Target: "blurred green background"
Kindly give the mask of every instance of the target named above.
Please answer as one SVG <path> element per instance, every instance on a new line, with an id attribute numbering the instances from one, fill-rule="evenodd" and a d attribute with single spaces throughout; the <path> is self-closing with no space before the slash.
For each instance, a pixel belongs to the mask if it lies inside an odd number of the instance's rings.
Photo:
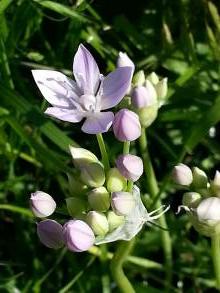
<path id="1" fill-rule="evenodd" d="M 72 77 L 72 59 L 79 44 L 82 43 L 93 53 L 103 73 L 114 69 L 119 51 L 126 52 L 134 62 L 137 69 L 142 69 L 147 73 L 155 71 L 162 76 L 167 76 L 169 80 L 169 99 L 166 105 L 161 108 L 157 119 L 149 130 L 149 148 L 161 189 L 161 198 L 165 204 L 171 204 L 172 209 L 166 215 L 173 245 L 173 281 L 168 288 L 168 292 L 214 292 L 214 275 L 209 252 L 209 239 L 198 235 L 188 222 L 185 214 L 175 215 L 176 207 L 181 203 L 182 191 L 176 191 L 168 176 L 175 163 L 183 159 L 188 164 L 203 168 L 210 176 L 214 176 L 214 170 L 219 168 L 220 152 L 220 96 L 219 92 L 220 64 L 220 16 L 219 1 L 189 0 L 91 1 L 0 0 L 0 292 L 118 292 L 110 274 L 108 262 L 99 257 L 100 250 L 87 253 L 77 253 L 49 250 L 40 243 L 37 237 L 35 220 L 29 211 L 29 194 L 36 190 L 43 190 L 53 195 L 57 202 L 62 204 L 68 193 L 66 172 L 73 169 L 68 149 L 68 144 L 77 144 L 94 151 L 98 152 L 98 147 L 95 137 L 83 134 L 78 125 L 64 123 L 48 118 L 43 114 L 46 104 L 33 81 L 30 69 L 57 69 Z M 137 292 L 165 292 L 164 262 L 159 229 L 146 227 L 138 236 L 132 255 L 125 264 L 125 270 Z M 111 133 L 105 136 L 113 160 L 116 154 L 120 151 L 121 145 L 112 144 L 113 138 Z M 143 190 L 147 204 L 151 205 L 144 182 L 142 182 Z M 109 252 L 114 252 L 115 244 L 108 245 Z"/>

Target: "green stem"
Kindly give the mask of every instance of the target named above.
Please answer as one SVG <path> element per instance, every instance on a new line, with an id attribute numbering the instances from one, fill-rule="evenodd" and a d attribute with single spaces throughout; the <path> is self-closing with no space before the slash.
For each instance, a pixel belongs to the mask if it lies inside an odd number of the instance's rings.
<path id="1" fill-rule="evenodd" d="M 11 205 L 7 204 L 0 204 L 0 210 L 7 210 L 11 212 L 18 213 L 25 216 L 33 218 L 33 215 L 31 211 L 25 208 Z"/>
<path id="2" fill-rule="evenodd" d="M 133 247 L 134 243 L 134 238 L 130 241 L 121 241 L 121 242 L 118 247 L 111 262 L 111 269 L 113 277 L 121 292 L 126 293 L 134 293 L 135 291 L 128 279 L 125 275 L 123 269 L 123 265 L 125 261 Z"/>
<path id="3" fill-rule="evenodd" d="M 130 142 L 129 141 L 125 141 L 123 145 L 123 154 L 129 154 L 130 146 Z"/>
<path id="4" fill-rule="evenodd" d="M 106 149 L 102 134 L 100 133 L 98 134 L 96 134 L 97 139 L 99 146 L 102 158 L 103 163 L 106 171 L 108 171 L 110 168 L 109 159 Z"/>
<path id="5" fill-rule="evenodd" d="M 156 198 L 159 192 L 159 190 L 154 170 L 151 161 L 148 149 L 146 133 L 146 131 L 143 127 L 141 136 L 139 140 L 141 152 L 144 164 L 144 168 L 148 189 L 152 199 Z M 165 256 L 166 270 L 166 276 L 167 286 L 168 288 L 171 283 L 172 279 L 172 244 L 170 235 L 168 231 L 162 230 L 161 229 L 161 234 L 164 256 Z M 166 229 L 168 228 L 166 221 L 165 215 L 160 215 L 162 216 L 158 219 L 160 226 L 161 226 Z M 158 199 L 155 205 L 156 209 L 161 207 L 161 201 L 162 200 Z"/>
<path id="6" fill-rule="evenodd" d="M 216 284 L 218 289 L 220 290 L 220 236 L 216 234 L 211 238 L 211 247 L 212 257 L 214 268 L 216 279 Z"/>

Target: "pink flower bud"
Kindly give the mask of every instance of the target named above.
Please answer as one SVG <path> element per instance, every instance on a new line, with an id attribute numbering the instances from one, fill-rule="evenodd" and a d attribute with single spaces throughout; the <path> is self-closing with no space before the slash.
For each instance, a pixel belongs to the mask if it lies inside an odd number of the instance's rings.
<path id="1" fill-rule="evenodd" d="M 119 216 L 125 216 L 129 214 L 135 206 L 135 199 L 133 195 L 131 193 L 127 192 L 113 192 L 112 195 L 111 205 L 114 212 Z"/>
<path id="2" fill-rule="evenodd" d="M 157 95 L 153 85 L 152 85 L 150 81 L 146 81 L 146 86 L 139 86 L 135 88 L 134 89 L 132 93 L 132 102 L 135 108 L 143 108 L 151 106 L 157 103 Z"/>
<path id="3" fill-rule="evenodd" d="M 50 248 L 57 249 L 61 248 L 64 244 L 63 237 L 63 230 L 62 225 L 61 225 L 57 222 L 53 220 L 48 220 L 50 219 L 39 222 L 37 225 L 37 233 L 40 240 L 44 245 Z"/>
<path id="4" fill-rule="evenodd" d="M 113 123 L 113 130 L 116 137 L 119 141 L 133 141 L 140 137 L 141 133 L 141 127 L 138 115 L 135 113 L 127 109 L 121 109 L 115 116 Z"/>
<path id="5" fill-rule="evenodd" d="M 117 160 L 116 163 L 116 165 L 121 174 L 126 178 L 134 182 L 138 180 L 143 173 L 143 164 L 142 159 L 137 156 L 129 154 L 125 154 L 127 155 L 120 155 Z"/>
<path id="6" fill-rule="evenodd" d="M 173 179 L 175 182 L 176 183 L 181 185 L 188 186 L 192 183 L 193 179 L 192 171 L 191 170 L 187 165 L 181 163 L 177 165 L 176 165 L 173 170 Z"/>
<path id="7" fill-rule="evenodd" d="M 66 245 L 67 246 L 69 250 L 76 252 L 80 252 L 88 250 L 94 243 L 95 241 L 95 237 L 93 232 L 89 225 L 84 222 L 85 221 L 77 220 L 70 220 L 64 225 L 63 230 L 64 238 Z"/>
<path id="8" fill-rule="evenodd" d="M 30 203 L 32 211 L 36 217 L 44 218 L 45 217 L 49 216 L 54 212 L 56 208 L 56 204 L 52 197 L 48 194 L 44 192 L 40 191 L 36 191 L 36 192 L 31 194 Z"/>

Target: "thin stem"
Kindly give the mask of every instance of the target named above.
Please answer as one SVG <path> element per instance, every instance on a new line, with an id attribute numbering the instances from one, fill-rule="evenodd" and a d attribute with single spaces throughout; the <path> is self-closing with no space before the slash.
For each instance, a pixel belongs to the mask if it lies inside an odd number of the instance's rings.
<path id="1" fill-rule="evenodd" d="M 211 249 L 212 257 L 214 268 L 216 279 L 216 284 L 218 289 L 220 290 L 220 236 L 216 234 L 211 238 Z"/>
<path id="2" fill-rule="evenodd" d="M 144 168 L 146 179 L 146 181 L 150 195 L 151 195 L 152 199 L 156 198 L 159 192 L 159 190 L 154 170 L 151 161 L 148 149 L 146 133 L 146 131 L 143 127 L 141 136 L 139 140 L 141 152 L 144 163 Z M 169 232 L 169 231 L 162 230 L 160 231 L 161 235 L 163 248 L 165 258 L 166 266 L 166 276 L 167 286 L 168 288 L 172 280 L 172 245 L 171 238 Z M 160 226 L 161 226 L 166 229 L 168 228 L 166 221 L 165 215 L 164 214 L 158 219 Z M 156 209 L 161 207 L 161 201 L 159 197 L 155 205 Z"/>
<path id="3" fill-rule="evenodd" d="M 102 158 L 102 159 L 104 166 L 104 167 L 107 172 L 110 168 L 109 159 L 106 149 L 102 134 L 100 133 L 98 134 L 96 134 L 97 139 L 99 146 Z"/>
<path id="4" fill-rule="evenodd" d="M 125 141 L 123 145 L 123 154 L 129 154 L 130 146 L 130 142 L 129 141 Z"/>
<path id="5" fill-rule="evenodd" d="M 121 242 L 118 247 L 111 262 L 111 269 L 113 277 L 121 292 L 126 293 L 135 293 L 135 291 L 128 279 L 125 275 L 123 269 L 123 265 L 125 261 L 133 247 L 134 243 L 134 239 L 130 240 L 132 241 L 121 241 Z"/>

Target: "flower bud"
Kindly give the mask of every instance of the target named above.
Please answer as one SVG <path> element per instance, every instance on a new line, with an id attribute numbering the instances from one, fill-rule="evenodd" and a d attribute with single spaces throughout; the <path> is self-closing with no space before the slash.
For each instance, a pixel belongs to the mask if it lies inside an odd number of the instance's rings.
<path id="1" fill-rule="evenodd" d="M 120 52 L 119 53 L 117 61 L 117 67 L 126 67 L 124 66 L 132 67 L 132 68 L 134 72 L 135 67 L 134 63 L 132 61 L 128 56 L 126 53 Z"/>
<path id="2" fill-rule="evenodd" d="M 215 176 L 213 181 L 211 181 L 210 186 L 210 190 L 212 195 L 215 196 L 220 197 L 220 172 L 218 171 L 216 171 Z"/>
<path id="3" fill-rule="evenodd" d="M 66 198 L 66 203 L 68 212 L 71 217 L 77 217 L 75 216 L 79 215 L 85 211 L 86 211 L 86 201 L 83 200 L 75 197 L 68 197 L 70 198 Z"/>
<path id="4" fill-rule="evenodd" d="M 92 209 L 96 210 L 97 211 L 103 212 L 109 209 L 110 205 L 110 197 L 109 193 L 105 187 L 99 187 L 94 189 L 88 193 L 88 201 Z"/>
<path id="5" fill-rule="evenodd" d="M 208 179 L 206 173 L 202 170 L 197 167 L 194 167 L 192 172 L 193 176 L 193 187 L 197 189 L 200 189 L 207 188 Z"/>
<path id="6" fill-rule="evenodd" d="M 154 85 L 155 85 L 159 82 L 159 78 L 157 74 L 154 72 L 153 72 L 147 76 L 147 80 L 148 80 Z"/>
<path id="7" fill-rule="evenodd" d="M 140 108 L 136 109 L 136 113 L 138 114 L 141 125 L 145 128 L 149 127 L 155 120 L 157 118 L 158 112 L 158 105 L 156 104 L 142 108 Z"/>
<path id="8" fill-rule="evenodd" d="M 138 86 L 142 86 L 145 82 L 145 75 L 143 70 L 138 71 L 134 76 L 133 79 L 133 84 L 138 87 Z"/>
<path id="9" fill-rule="evenodd" d="M 46 217 L 50 216 L 54 212 L 56 208 L 56 204 L 53 198 L 48 194 L 44 192 L 40 191 L 36 191 L 36 192 L 31 194 L 30 203 L 33 214 L 37 217 L 43 218 Z"/>
<path id="10" fill-rule="evenodd" d="M 91 228 L 90 228 L 88 224 L 83 221 L 79 220 L 70 220 L 64 225 L 63 230 L 64 239 L 67 246 L 69 250 L 76 252 L 80 252 L 88 250 L 94 243 L 95 241 L 95 236 Z"/>
<path id="11" fill-rule="evenodd" d="M 76 179 L 73 175 L 68 173 L 67 176 L 68 176 L 69 190 L 70 194 L 73 195 L 80 195 L 85 193 L 87 188 L 87 186 L 82 182 L 78 179 Z"/>
<path id="12" fill-rule="evenodd" d="M 116 215 L 113 211 L 109 211 L 107 215 L 107 218 L 109 226 L 109 232 L 111 232 L 117 228 L 124 223 L 125 219 L 124 216 L 120 216 Z"/>
<path id="13" fill-rule="evenodd" d="M 80 169 L 86 165 L 90 163 L 97 162 L 99 162 L 97 157 L 91 152 L 83 148 L 76 147 L 70 146 L 70 150 L 73 160 L 74 164 L 76 168 L 80 168 Z"/>
<path id="14" fill-rule="evenodd" d="M 109 227 L 108 222 L 106 216 L 102 213 L 95 211 L 90 211 L 87 215 L 86 220 L 89 225 L 92 229 L 95 235 L 102 236 L 103 236 L 109 231 Z"/>
<path id="15" fill-rule="evenodd" d="M 57 222 L 56 221 L 47 219 L 42 221 L 37 224 L 37 233 L 40 240 L 44 245 L 50 248 L 56 249 L 60 248 L 64 245 L 63 236 L 62 230 L 63 230 L 62 226 Z"/>
<path id="16" fill-rule="evenodd" d="M 155 90 L 152 84 L 148 81 L 147 80 L 146 86 L 139 86 L 135 88 L 134 89 L 132 93 L 132 104 L 137 108 L 141 108 L 148 107 L 152 105 L 157 104 L 157 95 Z"/>
<path id="17" fill-rule="evenodd" d="M 108 171 L 107 178 L 107 190 L 110 192 L 115 192 L 124 190 L 126 187 L 127 183 L 126 179 L 122 176 L 117 168 L 112 168 Z"/>
<path id="18" fill-rule="evenodd" d="M 188 186 L 192 183 L 193 179 L 192 172 L 190 168 L 186 165 L 181 163 L 174 167 L 172 175 L 175 182 L 176 183 L 181 185 Z"/>
<path id="19" fill-rule="evenodd" d="M 143 163 L 141 158 L 137 156 L 129 154 L 125 154 L 127 155 L 121 155 L 117 158 L 116 165 L 121 174 L 126 178 L 134 182 L 138 180 L 141 176 L 143 173 Z"/>
<path id="20" fill-rule="evenodd" d="M 166 96 L 168 91 L 168 79 L 166 78 L 164 78 L 160 80 L 155 86 L 155 91 L 156 89 L 157 96 L 159 100 L 163 100 Z"/>
<path id="21" fill-rule="evenodd" d="M 196 208 L 200 202 L 201 200 L 201 195 L 199 193 L 193 192 L 188 192 L 184 193 L 182 201 L 183 205 L 188 207 L 191 208 Z"/>
<path id="22" fill-rule="evenodd" d="M 137 114 L 127 109 L 121 109 L 115 116 L 113 123 L 113 130 L 116 137 L 119 141 L 133 141 L 137 139 L 141 134 L 141 127 L 139 119 Z"/>
<path id="23" fill-rule="evenodd" d="M 199 220 L 202 221 L 220 221 L 220 199 L 216 197 L 210 197 L 210 198 L 203 199 L 197 208 L 197 215 Z"/>
<path id="24" fill-rule="evenodd" d="M 135 200 L 132 194 L 128 192 L 115 192 L 113 193 L 112 194 L 111 205 L 114 212 L 119 216 L 125 216 L 129 214 L 135 206 Z"/>
<path id="25" fill-rule="evenodd" d="M 91 163 L 81 168 L 81 180 L 87 185 L 91 187 L 99 187 L 103 185 L 105 181 L 105 174 L 103 166 L 99 163 Z"/>

